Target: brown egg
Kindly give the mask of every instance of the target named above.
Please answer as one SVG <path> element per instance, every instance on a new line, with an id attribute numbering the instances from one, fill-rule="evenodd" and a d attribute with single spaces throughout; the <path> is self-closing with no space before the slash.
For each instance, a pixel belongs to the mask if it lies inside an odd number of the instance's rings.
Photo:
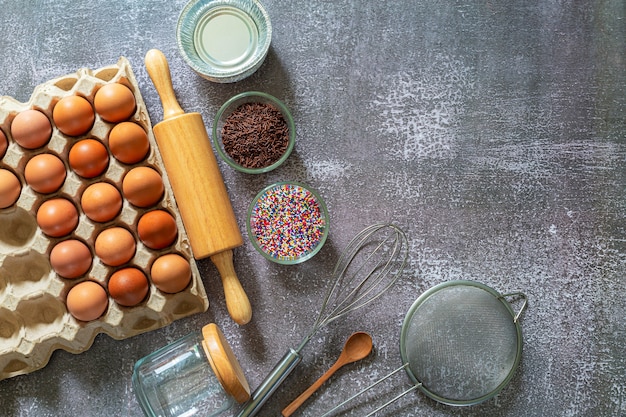
<path id="1" fill-rule="evenodd" d="M 116 159 L 123 163 L 130 164 L 134 164 L 144 159 L 149 151 L 150 147 L 148 136 L 145 130 L 137 124 L 132 122 L 122 122 L 113 127 L 109 134 L 109 148 Z"/>
<path id="2" fill-rule="evenodd" d="M 26 182 L 34 191 L 41 193 L 52 193 L 58 190 L 62 185 L 66 178 L 66 169 L 64 164 L 61 159 L 54 155 L 45 153 L 32 157 L 27 163 L 25 167 L 24 174 Z"/>
<path id="3" fill-rule="evenodd" d="M 6 169 L 0 169 L 0 209 L 8 208 L 17 202 L 21 193 L 21 185 L 20 181 L 14 173 Z"/>
<path id="4" fill-rule="evenodd" d="M 8 140 L 4 132 L 0 129 L 0 158 L 1 160 L 4 156 L 9 145 Z"/>
<path id="5" fill-rule="evenodd" d="M 164 185 L 161 175 L 155 170 L 151 168 L 142 166 L 131 169 L 124 177 L 122 187 L 123 193 L 127 200 L 132 204 L 139 207 L 148 207 L 154 205 L 162 198 L 164 191 Z"/>
<path id="6" fill-rule="evenodd" d="M 22 147 L 28 149 L 35 149 L 43 146 L 50 140 L 52 132 L 52 126 L 47 116 L 39 110 L 30 109 L 18 113 L 11 123 L 11 134 L 14 140 Z"/>
<path id="7" fill-rule="evenodd" d="M 131 260 L 135 254 L 136 248 L 136 243 L 134 237 L 127 229 L 120 227 L 114 227 L 104 230 L 98 235 L 95 241 L 95 253 L 104 264 L 111 266 L 119 266 Z"/>
<path id="8" fill-rule="evenodd" d="M 156 210 L 145 213 L 139 220 L 137 230 L 139 237 L 146 246 L 152 249 L 162 249 L 172 244 L 177 236 L 177 226 L 174 217 L 165 210 Z"/>
<path id="9" fill-rule="evenodd" d="M 59 276 L 70 279 L 76 278 L 85 274 L 90 268 L 92 264 L 92 255 L 86 244 L 76 239 L 68 239 L 55 245 L 50 253 L 50 262 L 52 267 Z"/>
<path id="10" fill-rule="evenodd" d="M 109 162 L 109 157 L 108 152 L 104 144 L 95 139 L 84 139 L 73 145 L 69 153 L 69 163 L 71 168 L 80 176 L 86 178 L 93 178 L 102 174 L 107 169 Z"/>
<path id="11" fill-rule="evenodd" d="M 174 293 L 179 292 L 185 289 L 191 280 L 191 268 L 189 262 L 184 258 L 177 254 L 166 254 L 156 259 L 151 268 L 151 275 L 152 281 L 157 288 L 162 291 L 168 293 Z"/>
<path id="12" fill-rule="evenodd" d="M 83 193 L 81 199 L 81 204 L 83 211 L 87 217 L 96 222 L 106 222 L 111 220 L 117 216 L 120 212 L 122 207 L 122 196 L 116 187 L 109 183 L 103 182 L 98 182 L 87 187 Z"/>
<path id="13" fill-rule="evenodd" d="M 108 291 L 112 298 L 120 305 L 130 307 L 135 306 L 144 300 L 149 290 L 149 283 L 145 274 L 139 269 L 130 267 L 121 269 L 112 274 L 108 283 Z"/>
<path id="14" fill-rule="evenodd" d="M 67 296 L 66 303 L 68 310 L 77 320 L 86 321 L 91 321 L 96 319 L 103 315 L 107 308 L 108 304 L 108 297 L 104 288 L 99 284 L 93 281 L 83 281 L 70 289 Z"/>
<path id="15" fill-rule="evenodd" d="M 89 101 L 82 96 L 67 96 L 63 98 L 54 106 L 53 113 L 53 120 L 59 130 L 63 133 L 70 136 L 79 136 L 88 132 L 91 128 L 95 120 L 95 113 Z"/>
<path id="16" fill-rule="evenodd" d="M 61 237 L 69 234 L 78 226 L 78 211 L 72 202 L 64 198 L 55 198 L 45 201 L 39 208 L 36 216 L 38 225 L 45 234 L 52 237 Z"/>
<path id="17" fill-rule="evenodd" d="M 94 104 L 96 111 L 102 119 L 108 122 L 117 123 L 128 119 L 134 114 L 136 107 L 135 97 L 130 89 L 124 85 L 119 83 L 111 83 L 103 86 L 95 93 Z"/>

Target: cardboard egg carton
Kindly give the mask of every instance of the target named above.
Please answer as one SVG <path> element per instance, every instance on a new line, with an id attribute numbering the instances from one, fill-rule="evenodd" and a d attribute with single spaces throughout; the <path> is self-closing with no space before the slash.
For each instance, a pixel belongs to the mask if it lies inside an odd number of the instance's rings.
<path id="1" fill-rule="evenodd" d="M 56 348 L 79 354 L 89 348 L 97 334 L 104 333 L 116 339 L 122 339 L 165 326 L 178 319 L 207 310 L 208 301 L 155 139 L 147 110 L 128 60 L 122 57 L 116 64 L 96 70 L 82 69 L 73 74 L 57 78 L 36 87 L 29 101 L 23 104 L 10 97 L 0 97 L 0 127 L 9 140 L 8 149 L 0 161 L 0 168 L 10 169 L 20 179 L 22 190 L 16 205 L 0 210 L 0 380 L 26 373 L 45 367 Z M 138 164 L 128 165 L 119 162 L 109 153 L 109 167 L 102 176 L 91 179 L 82 178 L 72 171 L 67 161 L 70 146 L 82 138 L 95 138 L 107 145 L 107 136 L 114 124 L 103 121 L 98 114 L 91 131 L 80 137 L 69 137 L 62 134 L 52 123 L 52 108 L 62 98 L 69 95 L 81 95 L 92 103 L 98 87 L 113 82 L 125 84 L 134 94 L 138 108 L 130 120 L 142 126 L 148 134 L 151 149 L 146 159 Z M 136 255 L 126 266 L 137 266 L 150 278 L 150 266 L 157 257 L 166 253 L 179 253 L 191 263 L 192 281 L 184 291 L 169 295 L 157 289 L 152 282 L 146 300 L 134 307 L 119 306 L 110 296 L 107 311 L 98 319 L 87 322 L 76 320 L 68 311 L 64 301 L 71 287 L 87 279 L 96 281 L 106 288 L 109 276 L 117 269 L 103 264 L 95 254 L 93 243 L 100 230 L 117 225 L 124 226 L 134 234 L 137 245 Z M 100 224 L 87 218 L 80 208 L 80 195 L 89 184 L 104 180 L 114 184 L 121 192 L 123 176 L 134 166 L 151 166 L 162 175 L 166 193 L 157 205 L 144 209 L 136 208 L 124 199 L 121 213 L 111 222 Z M 79 210 L 79 225 L 71 235 L 63 238 L 50 238 L 39 229 L 36 219 L 37 208 L 44 200 L 60 196 L 71 199 Z M 66 279 L 58 276 L 50 265 L 49 254 L 56 243 L 70 237 L 75 237 L 87 243 L 93 255 L 92 267 L 88 273 L 76 279 Z M 55 153 L 66 165 L 67 177 L 61 189 L 51 194 L 38 194 L 30 188 L 24 178 L 24 168 L 30 157 L 43 152 Z M 157 208 L 165 209 L 177 219 L 178 235 L 173 245 L 161 250 L 153 250 L 144 246 L 136 233 L 137 222 L 142 213 Z M 47 115 L 53 126 L 52 136 L 48 144 L 38 149 L 28 151 L 11 139 L 10 125 L 16 114 L 26 109 L 38 109 Z"/>

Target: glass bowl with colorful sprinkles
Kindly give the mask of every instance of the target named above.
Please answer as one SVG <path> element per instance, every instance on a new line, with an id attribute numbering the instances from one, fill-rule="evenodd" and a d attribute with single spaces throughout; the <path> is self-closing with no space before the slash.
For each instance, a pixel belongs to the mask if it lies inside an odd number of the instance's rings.
<path id="1" fill-rule="evenodd" d="M 222 105 L 215 116 L 212 132 L 213 144 L 220 158 L 233 168 L 241 172 L 252 174 L 259 174 L 274 170 L 286 160 L 294 148 L 296 133 L 294 120 L 289 110 L 283 102 L 269 94 L 257 91 L 249 91 L 233 96 Z"/>
<path id="2" fill-rule="evenodd" d="M 260 191 L 250 204 L 247 220 L 247 229 L 250 240 L 259 253 L 269 260 L 281 264 L 297 264 L 309 259 L 319 252 L 327 238 L 329 230 L 329 220 L 328 213 L 325 203 L 317 192 L 304 184 L 293 182 L 278 182 L 267 187 Z"/>

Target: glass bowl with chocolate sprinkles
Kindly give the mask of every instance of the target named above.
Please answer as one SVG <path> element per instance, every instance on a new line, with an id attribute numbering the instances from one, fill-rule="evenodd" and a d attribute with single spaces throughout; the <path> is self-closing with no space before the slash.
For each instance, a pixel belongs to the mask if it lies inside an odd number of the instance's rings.
<path id="1" fill-rule="evenodd" d="M 292 151 L 295 144 L 295 126 L 292 115 L 284 103 L 275 97 L 264 92 L 248 91 L 234 96 L 225 102 L 218 111 L 214 120 L 212 140 L 218 154 L 228 165 L 241 172 L 252 174 L 258 174 L 268 172 L 275 169 L 285 161 Z"/>

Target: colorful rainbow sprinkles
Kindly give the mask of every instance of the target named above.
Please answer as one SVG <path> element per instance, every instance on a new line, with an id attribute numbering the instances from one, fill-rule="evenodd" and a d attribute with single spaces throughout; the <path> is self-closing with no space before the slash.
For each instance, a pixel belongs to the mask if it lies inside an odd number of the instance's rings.
<path id="1" fill-rule="evenodd" d="M 260 248 L 271 257 L 280 260 L 294 260 L 307 255 L 315 249 L 323 237 L 326 224 L 326 219 L 318 201 L 316 197 L 312 192 L 297 184 L 278 184 L 269 188 L 259 196 L 252 210 L 250 218 L 250 228 Z"/>

